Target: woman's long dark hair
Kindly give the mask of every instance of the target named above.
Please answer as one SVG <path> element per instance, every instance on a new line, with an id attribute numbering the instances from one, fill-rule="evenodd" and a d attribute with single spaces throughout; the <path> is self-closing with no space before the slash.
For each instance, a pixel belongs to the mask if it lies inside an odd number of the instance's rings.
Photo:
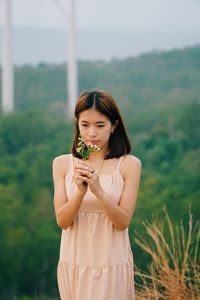
<path id="1" fill-rule="evenodd" d="M 106 156 L 105 159 L 113 158 L 117 158 L 125 154 L 129 154 L 131 150 L 131 146 L 130 141 L 127 135 L 123 121 L 120 113 L 115 101 L 111 95 L 104 91 L 95 90 L 93 91 L 87 91 L 80 94 L 77 101 L 75 109 L 75 117 L 76 121 L 75 128 L 75 135 L 72 147 L 72 154 L 76 157 L 81 158 L 79 154 L 76 150 L 78 142 L 78 138 L 80 134 L 78 123 L 80 113 L 86 110 L 93 108 L 97 111 L 106 116 L 110 121 L 112 125 L 118 123 L 113 133 L 111 133 L 109 141 L 109 152 Z"/>

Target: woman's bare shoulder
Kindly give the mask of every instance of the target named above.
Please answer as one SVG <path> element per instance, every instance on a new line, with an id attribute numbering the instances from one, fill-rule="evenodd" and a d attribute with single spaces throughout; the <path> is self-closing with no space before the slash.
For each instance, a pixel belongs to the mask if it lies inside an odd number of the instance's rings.
<path id="1" fill-rule="evenodd" d="M 71 156 L 71 154 L 63 154 L 58 156 L 53 159 L 52 166 L 53 170 L 56 169 L 54 170 L 59 170 L 60 172 L 64 172 L 66 174 L 68 172 L 70 164 Z"/>
<path id="2" fill-rule="evenodd" d="M 136 170 L 140 171 L 142 167 L 142 165 L 141 160 L 137 157 L 133 155 L 132 155 L 129 154 L 125 155 L 123 160 L 122 161 L 122 167 L 121 165 L 122 172 L 125 176 L 125 174 L 131 174 L 129 173 L 135 170 Z"/>
<path id="3" fill-rule="evenodd" d="M 137 157 L 133 155 L 128 154 L 124 156 L 124 163 L 127 164 L 132 164 L 141 166 L 142 165 L 141 160 Z"/>

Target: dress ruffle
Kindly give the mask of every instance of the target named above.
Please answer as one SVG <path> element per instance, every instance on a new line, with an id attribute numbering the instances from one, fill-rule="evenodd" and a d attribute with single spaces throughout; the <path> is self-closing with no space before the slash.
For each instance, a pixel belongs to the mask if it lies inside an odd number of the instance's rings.
<path id="1" fill-rule="evenodd" d="M 74 265 L 65 261 L 59 261 L 57 271 L 58 283 L 60 294 L 62 300 L 134 300 L 134 290 L 133 271 L 132 267 L 133 263 L 131 253 L 130 253 L 128 262 L 123 264 L 110 266 L 98 267 L 94 267 L 82 266 Z"/>

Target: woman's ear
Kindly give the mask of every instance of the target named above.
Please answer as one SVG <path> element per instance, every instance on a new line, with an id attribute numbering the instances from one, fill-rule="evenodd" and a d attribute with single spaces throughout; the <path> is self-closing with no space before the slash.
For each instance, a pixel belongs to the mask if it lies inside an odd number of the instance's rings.
<path id="1" fill-rule="evenodd" d="M 117 119 L 114 124 L 115 125 L 112 125 L 111 133 L 113 133 L 119 123 L 119 121 Z"/>

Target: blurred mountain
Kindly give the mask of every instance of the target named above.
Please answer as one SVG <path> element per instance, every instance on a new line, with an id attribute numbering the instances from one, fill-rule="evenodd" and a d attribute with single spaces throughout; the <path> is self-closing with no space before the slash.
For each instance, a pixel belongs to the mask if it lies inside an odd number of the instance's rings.
<path id="1" fill-rule="evenodd" d="M 113 58 L 123 58 L 131 56 L 136 56 L 140 54 L 150 52 L 154 50 L 168 50 L 176 48 L 183 48 L 200 44 L 200 33 L 196 32 L 168 33 L 144 32 L 132 32 L 127 33 L 119 32 L 93 32 L 92 30 L 88 32 L 77 31 L 77 58 L 85 60 L 96 60 L 100 59 L 109 60 Z M 26 64 L 37 64 L 42 62 L 47 63 L 61 63 L 66 61 L 67 57 L 67 31 L 61 30 L 27 27 L 16 27 L 13 31 L 14 40 L 13 45 L 13 55 L 15 64 L 19 65 Z M 2 29 L 0 29 L 0 56 L 2 53 Z"/>

